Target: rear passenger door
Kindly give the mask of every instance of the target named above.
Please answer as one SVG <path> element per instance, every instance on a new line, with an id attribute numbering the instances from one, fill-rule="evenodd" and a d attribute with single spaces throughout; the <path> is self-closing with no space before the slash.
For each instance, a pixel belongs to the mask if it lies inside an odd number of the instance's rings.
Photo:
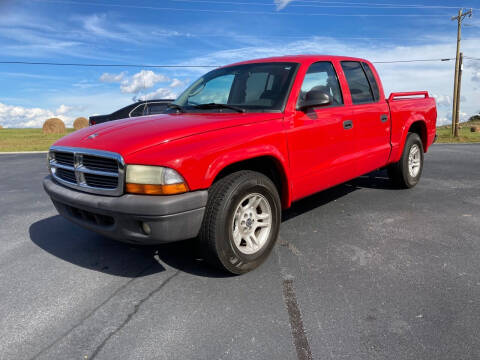
<path id="1" fill-rule="evenodd" d="M 375 76 L 367 63 L 355 61 L 342 61 L 341 64 L 349 89 L 351 96 L 351 116 L 355 130 L 355 146 L 358 156 L 357 167 L 358 175 L 364 174 L 381 167 L 387 163 L 390 152 L 390 126 L 389 109 L 388 105 L 384 99 L 380 99 L 380 91 Z"/>

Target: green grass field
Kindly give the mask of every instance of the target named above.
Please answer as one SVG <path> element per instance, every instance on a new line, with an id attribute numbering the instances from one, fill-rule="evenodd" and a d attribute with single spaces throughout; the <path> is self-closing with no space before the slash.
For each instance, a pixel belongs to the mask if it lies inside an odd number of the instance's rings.
<path id="1" fill-rule="evenodd" d="M 0 152 L 29 151 L 46 151 L 55 141 L 68 134 L 74 131 L 74 129 L 67 129 L 66 134 L 55 134 L 45 135 L 42 133 L 42 129 L 33 128 L 23 129 L 0 129 Z"/>
<path id="2" fill-rule="evenodd" d="M 74 129 L 67 129 L 67 133 L 62 135 L 45 135 L 42 133 L 42 129 L 31 128 L 27 129 L 12 129 L 0 129 L 0 152 L 29 151 L 46 151 L 57 140 L 63 136 L 74 131 Z M 461 127 L 458 138 L 453 138 L 451 135 L 451 126 L 442 126 L 437 128 L 438 139 L 437 143 L 453 143 L 476 142 L 480 142 L 480 133 L 476 132 L 474 133 L 470 131 L 470 126 L 480 126 L 480 121 L 468 121 L 470 122 L 460 123 Z"/>
<path id="3" fill-rule="evenodd" d="M 459 136 L 455 139 L 451 134 L 451 126 L 445 126 L 437 127 L 437 132 L 438 136 L 437 143 L 457 143 L 476 142 L 480 142 L 480 132 L 471 132 L 471 127 L 476 126 L 480 127 L 480 121 L 471 121 L 460 123 Z"/>

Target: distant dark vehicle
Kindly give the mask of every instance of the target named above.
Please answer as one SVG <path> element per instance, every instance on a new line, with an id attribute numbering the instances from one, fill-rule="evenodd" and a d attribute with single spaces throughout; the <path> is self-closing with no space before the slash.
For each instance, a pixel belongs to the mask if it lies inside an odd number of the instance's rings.
<path id="1" fill-rule="evenodd" d="M 114 120 L 122 119 L 132 117 L 150 115 L 163 113 L 169 104 L 175 100 L 169 99 L 160 99 L 158 100 L 138 101 L 138 102 L 131 104 L 112 113 L 107 115 L 98 115 L 89 117 L 89 126 L 94 125 Z"/>

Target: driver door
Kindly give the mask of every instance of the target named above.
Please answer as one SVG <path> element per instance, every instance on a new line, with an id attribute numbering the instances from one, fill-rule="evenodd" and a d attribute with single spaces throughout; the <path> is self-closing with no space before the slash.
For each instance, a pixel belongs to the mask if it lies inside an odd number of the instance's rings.
<path id="1" fill-rule="evenodd" d="M 298 99 L 299 103 L 303 100 L 307 92 L 313 88 L 320 89 L 330 96 L 332 102 L 328 105 L 298 110 L 298 105 L 288 132 L 288 143 L 290 155 L 290 162 L 293 186 L 293 200 L 296 200 L 353 178 L 356 174 L 354 135 L 355 130 L 350 119 L 351 113 L 349 107 L 345 107 L 341 89 L 333 63 L 326 61 L 311 64 L 304 78 Z"/>

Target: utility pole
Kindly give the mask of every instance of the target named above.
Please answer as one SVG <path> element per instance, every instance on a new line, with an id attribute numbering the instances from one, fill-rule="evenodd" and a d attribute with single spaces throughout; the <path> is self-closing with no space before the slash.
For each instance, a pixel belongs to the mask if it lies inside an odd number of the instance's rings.
<path id="1" fill-rule="evenodd" d="M 452 121 L 452 135 L 456 137 L 458 134 L 458 121 L 457 117 L 459 113 L 459 103 L 460 93 L 458 85 L 459 80 L 460 60 L 461 29 L 462 22 L 466 16 L 471 17 L 472 15 L 472 9 L 468 10 L 470 11 L 463 12 L 463 9 L 460 9 L 457 16 L 451 18 L 451 20 L 457 20 L 458 24 L 457 29 L 457 38 L 456 59 L 455 66 L 454 85 L 453 98 Z"/>
<path id="2" fill-rule="evenodd" d="M 459 63 L 458 77 L 457 84 L 457 90 L 456 99 L 457 103 L 455 108 L 456 110 L 455 118 L 455 122 L 454 137 L 458 137 L 459 124 L 460 104 L 461 90 L 461 86 L 463 67 L 463 54 L 464 53 L 460 52 Z"/>

